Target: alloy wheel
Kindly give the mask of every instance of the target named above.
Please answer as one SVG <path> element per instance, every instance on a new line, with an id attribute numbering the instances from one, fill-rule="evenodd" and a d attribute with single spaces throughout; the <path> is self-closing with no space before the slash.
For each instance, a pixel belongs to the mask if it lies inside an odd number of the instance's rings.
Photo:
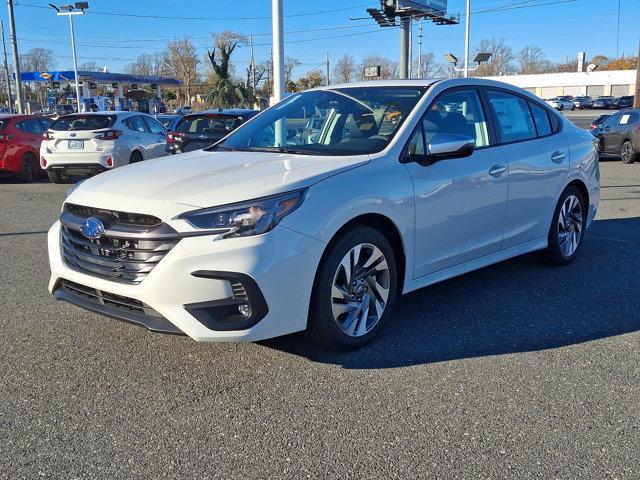
<path id="1" fill-rule="evenodd" d="M 570 257 L 577 249 L 582 236 L 583 224 L 583 215 L 581 201 L 574 195 L 569 195 L 563 203 L 558 216 L 558 223 L 557 230 L 559 247 L 562 252 L 566 257 Z"/>
<path id="2" fill-rule="evenodd" d="M 363 243 L 355 246 L 345 254 L 339 265 L 333 279 L 331 299 L 333 316 L 340 329 L 347 335 L 353 337 L 359 337 L 368 333 L 378 324 L 387 304 L 390 287 L 390 273 L 386 258 L 379 248 L 371 244 Z"/>
<path id="3" fill-rule="evenodd" d="M 621 157 L 623 161 L 625 163 L 629 161 L 633 155 L 633 149 L 632 145 L 628 142 L 625 142 L 622 147 L 621 153 Z"/>

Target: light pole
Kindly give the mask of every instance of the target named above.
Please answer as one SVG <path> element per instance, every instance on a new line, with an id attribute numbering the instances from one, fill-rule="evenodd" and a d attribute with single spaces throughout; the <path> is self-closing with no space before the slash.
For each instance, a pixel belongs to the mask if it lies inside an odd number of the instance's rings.
<path id="1" fill-rule="evenodd" d="M 88 2 L 75 2 L 75 5 L 66 5 L 58 7 L 52 4 L 49 4 L 52 8 L 56 10 L 58 16 L 68 16 L 70 24 L 70 31 L 72 51 L 74 70 L 74 75 L 77 106 L 77 112 L 81 111 L 80 104 L 81 106 L 79 83 L 77 64 L 77 60 L 75 42 L 74 28 L 73 15 L 83 15 L 85 10 L 89 7 Z"/>
<path id="2" fill-rule="evenodd" d="M 17 109 L 19 114 L 24 113 L 23 107 L 21 82 L 20 73 L 20 66 L 17 42 L 14 17 L 13 0 L 7 0 L 7 4 L 9 19 L 10 36 L 12 48 L 15 80 L 16 84 L 16 91 Z"/>
<path id="3" fill-rule="evenodd" d="M 3 66 L 5 73 L 7 85 L 8 105 L 9 114 L 13 113 L 12 97 L 11 88 L 11 83 L 8 65 L 6 48 L 4 30 L 4 24 L 0 19 L 0 26 L 2 35 L 3 53 Z"/>
<path id="4" fill-rule="evenodd" d="M 470 0 L 466 0 L 466 7 L 465 30 L 465 37 L 464 70 L 463 68 L 464 73 L 464 77 L 467 78 L 469 69 L 469 57 L 470 23 Z"/>
<path id="5" fill-rule="evenodd" d="M 465 77 L 467 77 L 469 71 L 473 71 L 478 70 L 481 64 L 488 61 L 492 55 L 492 53 L 486 52 L 479 52 L 474 59 L 475 66 L 471 67 L 469 65 L 468 59 L 465 59 L 464 67 L 457 67 L 458 59 L 456 56 L 451 53 L 446 54 L 443 56 L 446 61 L 452 64 L 455 71 L 458 72 L 464 72 Z"/>

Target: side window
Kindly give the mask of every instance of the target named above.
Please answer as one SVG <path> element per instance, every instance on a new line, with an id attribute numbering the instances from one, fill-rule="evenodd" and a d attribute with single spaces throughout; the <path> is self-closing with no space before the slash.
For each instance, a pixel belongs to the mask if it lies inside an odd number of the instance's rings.
<path id="1" fill-rule="evenodd" d="M 629 112 L 631 113 L 625 113 L 621 114 L 619 121 L 619 125 L 628 125 L 636 123 L 640 120 L 640 116 L 639 114 L 634 112 Z"/>
<path id="2" fill-rule="evenodd" d="M 621 113 L 615 113 L 605 120 L 605 121 L 602 126 L 605 127 L 612 127 L 617 126 L 622 115 Z"/>
<path id="3" fill-rule="evenodd" d="M 504 143 L 534 139 L 537 135 L 532 116 L 526 100 L 521 97 L 500 91 L 488 90 L 487 94 L 491 107 L 496 115 L 501 141 Z"/>
<path id="4" fill-rule="evenodd" d="M 148 117 L 141 117 L 147 125 L 149 129 L 150 132 L 154 134 L 164 134 L 165 132 L 165 128 L 160 123 L 153 119 Z"/>
<path id="5" fill-rule="evenodd" d="M 128 118 L 122 121 L 124 125 L 131 130 L 138 132 L 146 133 L 148 131 L 142 116 L 136 115 Z"/>
<path id="6" fill-rule="evenodd" d="M 529 105 L 534 118 L 535 124 L 537 131 L 539 137 L 543 137 L 552 133 L 552 130 L 547 110 L 544 108 L 529 101 Z"/>
<path id="7" fill-rule="evenodd" d="M 423 133 L 423 129 L 419 127 L 415 131 L 411 137 L 407 145 L 407 152 L 411 155 L 426 155 L 424 137 Z"/>
<path id="8" fill-rule="evenodd" d="M 52 123 L 53 123 L 52 120 L 51 120 L 47 118 L 39 118 L 38 120 L 40 123 L 43 129 L 43 131 L 48 130 Z"/>
<path id="9" fill-rule="evenodd" d="M 42 134 L 44 130 L 38 119 L 31 119 L 27 121 L 28 123 L 29 132 L 35 134 Z"/>
<path id="10" fill-rule="evenodd" d="M 28 133 L 28 129 L 25 121 L 15 122 L 15 128 L 21 131 L 21 132 Z"/>
<path id="11" fill-rule="evenodd" d="M 422 121 L 424 136 L 427 145 L 436 134 L 443 133 L 457 134 L 472 137 L 476 142 L 476 147 L 489 146 L 489 138 L 487 124 L 477 90 L 457 90 L 452 92 L 446 92 L 435 101 L 424 115 Z"/>

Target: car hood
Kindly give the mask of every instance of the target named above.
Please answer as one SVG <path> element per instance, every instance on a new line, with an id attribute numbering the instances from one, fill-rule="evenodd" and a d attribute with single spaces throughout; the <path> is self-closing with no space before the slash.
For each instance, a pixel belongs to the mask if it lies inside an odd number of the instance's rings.
<path id="1" fill-rule="evenodd" d="M 121 205 L 123 199 L 139 199 L 198 207 L 216 206 L 275 194 L 309 186 L 334 174 L 366 164 L 370 161 L 369 155 L 345 156 L 318 156 L 257 152 L 230 152 L 218 151 L 210 152 L 200 150 L 137 163 L 102 173 L 81 183 L 69 197 L 67 201 L 104 208 L 114 208 L 114 206 L 96 205 L 112 199 Z"/>

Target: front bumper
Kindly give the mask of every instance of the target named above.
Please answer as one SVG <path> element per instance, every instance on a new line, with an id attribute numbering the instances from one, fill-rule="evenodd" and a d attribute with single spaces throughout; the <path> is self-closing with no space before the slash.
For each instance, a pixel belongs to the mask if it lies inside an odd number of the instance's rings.
<path id="1" fill-rule="evenodd" d="M 315 275 L 325 244 L 280 225 L 267 234 L 244 238 L 222 239 L 215 235 L 198 236 L 182 238 L 138 285 L 120 283 L 86 274 L 70 268 L 62 259 L 60 239 L 60 223 L 56 222 L 49 231 L 48 243 L 51 272 L 49 290 L 53 293 L 60 290 L 61 282 L 67 281 L 112 295 L 135 300 L 157 313 L 155 320 L 169 322 L 156 328 L 145 323 L 145 318 L 125 318 L 129 312 L 115 316 L 112 310 L 106 311 L 72 299 L 58 292 L 57 297 L 82 307 L 123 320 L 141 324 L 153 330 L 183 333 L 198 341 L 255 341 L 304 330 L 306 326 L 310 296 Z M 217 324 L 207 310 L 213 305 L 228 304 L 235 296 L 233 282 L 220 276 L 220 272 L 237 274 L 252 279 L 264 300 L 266 310 L 255 324 L 239 324 L 239 330 Z M 258 308 L 254 293 L 249 292 L 252 302 L 251 309 Z"/>

